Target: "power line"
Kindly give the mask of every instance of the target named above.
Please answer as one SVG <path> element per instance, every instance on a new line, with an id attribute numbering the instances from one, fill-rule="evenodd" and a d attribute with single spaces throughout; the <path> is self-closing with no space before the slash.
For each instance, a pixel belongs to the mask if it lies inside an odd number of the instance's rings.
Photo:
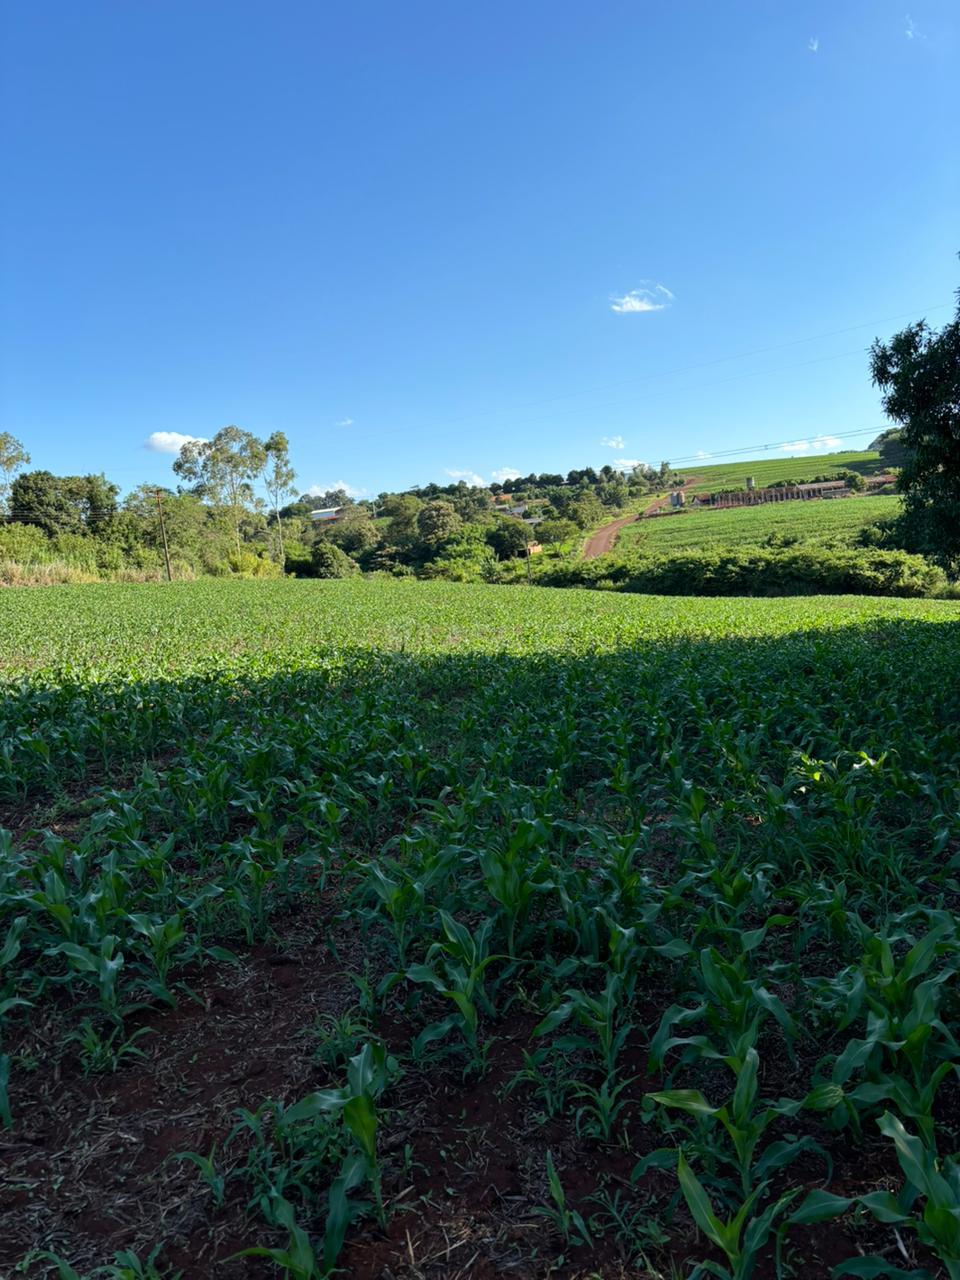
<path id="1" fill-rule="evenodd" d="M 664 377 L 669 377 L 742 359 L 746 359 L 810 342 L 818 341 L 912 316 L 954 306 L 953 301 L 922 308 L 917 308 L 835 330 L 828 331 L 754 349 L 663 370 L 656 370 L 636 378 L 630 378 L 585 389 L 490 410 L 479 416 L 470 414 L 419 425 L 420 429 L 429 430 L 435 427 L 447 427 L 466 422 L 483 421 L 492 417 L 547 405 L 624 386 L 638 385 Z M 776 369 L 750 372 L 733 377 L 755 376 L 759 373 L 785 371 Z M 840 355 L 858 354 L 870 348 L 858 348 Z M 802 367 L 802 364 L 786 366 L 785 368 Z M 366 435 L 387 434 L 384 432 L 366 433 Z M 820 359 L 833 359 L 841 356 L 828 356 Z M 704 383 L 697 385 L 706 386 L 717 384 Z"/>
<path id="2" fill-rule="evenodd" d="M 714 458 L 732 457 L 740 454 L 756 452 L 793 445 L 798 443 L 795 439 L 750 446 L 746 446 L 720 451 L 714 451 L 706 455 L 693 455 L 672 460 L 670 464 L 699 463 L 708 466 Z M 879 431 L 884 428 L 865 428 L 853 431 L 830 433 L 830 440 L 840 440 L 870 434 L 875 430 Z M 815 437 L 808 442 L 811 447 L 816 446 L 821 437 Z M 820 456 L 815 453 L 811 456 Z"/>
<path id="3" fill-rule="evenodd" d="M 802 361 L 793 362 L 787 365 L 757 370 L 748 370 L 722 378 L 703 381 L 693 384 L 693 389 L 709 388 L 749 378 L 773 375 L 832 361 L 862 355 L 871 348 L 858 348 Z M 558 413 L 583 412 L 577 407 L 561 410 L 534 418 L 516 420 L 512 425 L 520 427 L 554 419 Z M 590 411 L 593 414 L 635 403 L 634 396 L 627 399 L 591 406 Z M 665 394 L 675 394 L 668 390 Z"/>

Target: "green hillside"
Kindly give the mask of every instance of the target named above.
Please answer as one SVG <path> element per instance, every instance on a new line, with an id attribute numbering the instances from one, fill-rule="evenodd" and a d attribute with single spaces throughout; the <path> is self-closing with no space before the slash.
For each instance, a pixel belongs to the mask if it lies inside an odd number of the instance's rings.
<path id="1" fill-rule="evenodd" d="M 809 481 L 816 477 L 835 473 L 841 470 L 854 470 L 865 476 L 883 474 L 887 469 L 876 451 L 854 451 L 800 457 L 784 456 L 756 461 L 725 462 L 678 469 L 680 476 L 696 481 L 687 487 L 687 492 L 701 492 L 734 487 L 746 487 L 746 478 L 753 475 L 759 488 L 784 480 Z"/>
<path id="2" fill-rule="evenodd" d="M 705 547 L 761 545 L 772 535 L 793 536 L 805 542 L 823 540 L 852 546 L 861 528 L 879 520 L 894 517 L 899 511 L 900 497 L 888 495 L 827 500 L 795 501 L 721 510 L 687 509 L 639 521 L 624 528 L 617 542 L 617 549 L 659 552 Z"/>

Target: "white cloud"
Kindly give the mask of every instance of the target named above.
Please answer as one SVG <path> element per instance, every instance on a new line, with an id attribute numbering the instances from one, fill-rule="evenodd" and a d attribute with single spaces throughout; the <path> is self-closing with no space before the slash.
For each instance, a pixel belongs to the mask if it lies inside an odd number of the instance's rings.
<path id="1" fill-rule="evenodd" d="M 515 468 L 503 467 L 492 471 L 491 476 L 493 481 L 502 483 L 508 480 L 513 480 L 521 477 L 521 472 Z"/>
<path id="2" fill-rule="evenodd" d="M 618 459 L 615 465 L 618 470 L 632 470 L 637 467 L 642 467 L 647 465 L 643 460 L 631 459 Z"/>
<path id="3" fill-rule="evenodd" d="M 781 451 L 793 453 L 818 452 L 843 446 L 839 438 L 828 435 L 820 435 L 811 441 L 805 440 L 800 440 L 780 445 Z"/>
<path id="4" fill-rule="evenodd" d="M 904 33 L 906 38 L 910 40 L 918 39 L 922 39 L 923 37 L 912 17 L 908 13 L 904 18 L 905 24 Z"/>
<path id="5" fill-rule="evenodd" d="M 600 442 L 602 446 L 617 450 L 622 450 L 625 446 L 625 442 L 623 436 L 618 434 L 613 436 L 604 436 Z"/>
<path id="6" fill-rule="evenodd" d="M 463 480 L 469 485 L 482 488 L 486 487 L 486 483 L 480 475 L 469 469 L 455 469 L 445 468 L 445 474 L 455 480 Z"/>
<path id="7" fill-rule="evenodd" d="M 332 491 L 341 490 L 352 498 L 359 498 L 366 494 L 367 490 L 361 487 L 354 486 L 343 480 L 337 480 L 327 484 L 314 484 L 306 492 L 309 496 L 318 497 Z"/>
<path id="8" fill-rule="evenodd" d="M 172 431 L 155 431 L 144 442 L 144 448 L 154 452 L 178 455 L 183 445 L 193 442 L 205 443 L 207 439 Z"/>
<path id="9" fill-rule="evenodd" d="M 611 310 L 620 314 L 655 312 L 666 308 L 674 299 L 673 293 L 660 283 L 644 282 L 642 286 L 632 290 L 621 296 L 611 295 Z"/>
<path id="10" fill-rule="evenodd" d="M 701 450 L 696 452 L 696 457 L 699 459 L 706 459 L 712 456 L 709 452 L 705 452 Z"/>
<path id="11" fill-rule="evenodd" d="M 808 50 L 813 53 L 817 53 L 819 48 L 819 37 L 811 37 L 807 45 Z"/>
<path id="12" fill-rule="evenodd" d="M 334 425 L 340 428 L 346 428 L 354 425 L 354 421 L 351 417 L 346 417 L 338 421 Z"/>

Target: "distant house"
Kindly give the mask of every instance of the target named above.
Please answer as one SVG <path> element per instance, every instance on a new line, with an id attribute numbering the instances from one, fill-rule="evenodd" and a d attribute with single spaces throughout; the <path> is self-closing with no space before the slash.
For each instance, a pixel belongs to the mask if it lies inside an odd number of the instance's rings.
<path id="1" fill-rule="evenodd" d="M 310 515 L 311 519 L 316 521 L 331 522 L 339 519 L 343 511 L 343 507 L 334 507 L 310 511 Z"/>

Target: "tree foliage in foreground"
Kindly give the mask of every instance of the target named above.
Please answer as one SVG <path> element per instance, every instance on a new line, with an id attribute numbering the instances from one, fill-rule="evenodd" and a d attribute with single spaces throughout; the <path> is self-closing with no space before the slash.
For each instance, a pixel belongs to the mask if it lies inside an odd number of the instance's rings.
<path id="1" fill-rule="evenodd" d="M 935 556 L 954 569 L 960 562 L 960 302 L 956 317 L 938 333 L 922 321 L 908 326 L 885 343 L 876 341 L 871 350 L 873 382 L 883 391 L 883 405 L 888 416 L 901 426 L 899 441 L 904 450 L 899 482 L 904 498 L 904 515 L 898 523 L 897 536 L 907 548 Z"/>

